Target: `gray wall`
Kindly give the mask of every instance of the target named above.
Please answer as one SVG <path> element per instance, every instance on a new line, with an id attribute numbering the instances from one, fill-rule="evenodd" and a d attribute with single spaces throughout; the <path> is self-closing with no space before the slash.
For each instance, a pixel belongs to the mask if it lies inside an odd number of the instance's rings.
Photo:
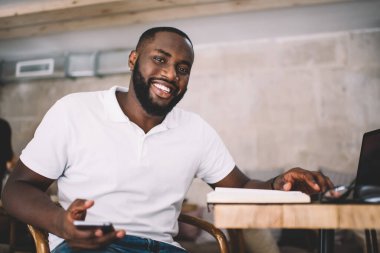
<path id="1" fill-rule="evenodd" d="M 212 45 L 207 45 L 197 48 L 197 56 L 190 87 L 190 95 L 183 102 L 183 107 L 197 111 L 207 119 L 220 133 L 240 166 L 245 170 L 255 169 L 286 168 L 293 166 L 300 166 L 314 170 L 321 166 L 339 171 L 352 172 L 356 171 L 362 133 L 380 127 L 380 29 L 297 36 Z"/>

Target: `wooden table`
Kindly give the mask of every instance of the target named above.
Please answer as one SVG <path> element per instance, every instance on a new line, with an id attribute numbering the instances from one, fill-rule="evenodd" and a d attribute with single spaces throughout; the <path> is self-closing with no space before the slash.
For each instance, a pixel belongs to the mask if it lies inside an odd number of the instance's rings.
<path id="1" fill-rule="evenodd" d="M 380 205 L 360 204 L 214 204 L 214 223 L 216 227 L 230 229 L 265 228 L 309 229 L 321 229 L 321 239 L 320 252 L 328 252 L 332 250 L 330 242 L 334 229 L 365 229 L 368 231 L 372 230 L 370 235 L 372 235 L 371 241 L 376 238 L 376 232 L 372 229 L 380 229 Z"/>

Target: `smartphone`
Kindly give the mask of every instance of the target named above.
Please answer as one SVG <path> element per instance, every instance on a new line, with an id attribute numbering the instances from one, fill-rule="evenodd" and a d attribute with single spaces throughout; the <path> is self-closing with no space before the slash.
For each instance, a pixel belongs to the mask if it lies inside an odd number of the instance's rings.
<path id="1" fill-rule="evenodd" d="M 77 228 L 81 230 L 96 229 L 100 229 L 104 232 L 102 233 L 108 233 L 114 231 L 114 227 L 113 227 L 112 223 L 108 222 L 92 222 L 77 220 L 76 221 L 75 219 L 74 224 Z"/>

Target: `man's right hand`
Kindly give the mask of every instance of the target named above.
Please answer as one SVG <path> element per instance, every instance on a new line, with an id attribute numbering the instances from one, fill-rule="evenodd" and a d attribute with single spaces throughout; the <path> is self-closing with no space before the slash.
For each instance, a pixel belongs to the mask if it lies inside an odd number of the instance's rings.
<path id="1" fill-rule="evenodd" d="M 94 205 L 94 201 L 81 199 L 76 199 L 68 208 L 67 210 L 59 214 L 57 224 L 61 232 L 63 233 L 59 235 L 67 242 L 70 247 L 77 249 L 97 249 L 105 247 L 114 241 L 121 238 L 125 235 L 125 230 L 118 230 L 112 231 L 108 233 L 103 233 L 102 229 L 87 229 L 85 230 L 76 228 L 74 224 L 73 225 L 74 220 L 84 220 L 86 216 L 87 210 Z"/>
<path id="2" fill-rule="evenodd" d="M 49 196 L 45 193 L 48 188 L 55 180 L 43 176 L 35 172 L 29 168 L 19 160 L 13 172 L 11 173 L 3 191 L 2 198 L 4 208 L 14 217 L 26 223 L 40 228 L 56 235 L 66 240 L 71 247 L 85 249 L 94 249 L 101 248 L 124 236 L 126 231 L 122 230 L 114 231 L 104 234 L 100 229 L 86 230 L 80 230 L 75 227 L 73 223 L 74 220 L 85 220 L 87 210 L 94 205 L 94 201 L 80 199 L 76 200 L 65 210 L 52 202 Z"/>

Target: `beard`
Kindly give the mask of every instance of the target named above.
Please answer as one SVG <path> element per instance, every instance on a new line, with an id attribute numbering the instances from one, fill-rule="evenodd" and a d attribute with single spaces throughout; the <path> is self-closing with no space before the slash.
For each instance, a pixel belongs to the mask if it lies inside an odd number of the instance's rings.
<path id="1" fill-rule="evenodd" d="M 157 78 L 150 78 L 146 81 L 140 72 L 139 63 L 137 59 L 135 66 L 133 70 L 132 78 L 133 82 L 133 87 L 135 91 L 136 96 L 140 104 L 146 113 L 152 116 L 157 116 L 162 117 L 167 115 L 183 97 L 187 91 L 180 93 L 178 91 L 177 85 L 173 84 L 173 83 L 163 79 Z M 152 97 L 150 94 L 150 87 L 155 79 L 163 80 L 172 84 L 176 88 L 173 92 L 172 90 L 173 96 L 172 100 L 168 104 L 164 105 L 159 104 L 154 102 Z"/>

